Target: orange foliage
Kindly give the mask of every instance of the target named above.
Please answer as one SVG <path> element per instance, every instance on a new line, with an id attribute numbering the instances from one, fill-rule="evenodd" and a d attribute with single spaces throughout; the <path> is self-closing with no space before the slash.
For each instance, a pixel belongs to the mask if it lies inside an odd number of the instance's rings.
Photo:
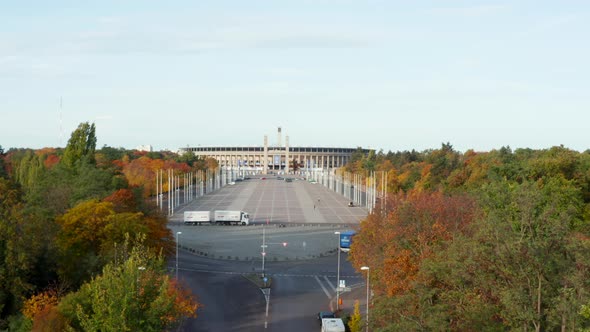
<path id="1" fill-rule="evenodd" d="M 197 302 L 196 302 L 194 297 L 190 290 L 180 285 L 175 279 L 171 279 L 168 284 L 168 289 L 167 291 L 169 296 L 175 296 L 174 305 L 175 309 L 171 311 L 179 316 L 184 317 L 197 318 L 197 310 L 201 305 Z M 164 321 L 173 322 L 179 318 L 167 316 L 160 318 Z"/>
<path id="2" fill-rule="evenodd" d="M 54 165 L 58 164 L 60 160 L 59 156 L 58 156 L 54 154 L 49 154 L 51 155 L 48 155 L 44 162 L 44 166 L 48 169 L 52 168 Z"/>
<path id="3" fill-rule="evenodd" d="M 42 311 L 49 307 L 57 305 L 59 299 L 57 291 L 54 289 L 50 289 L 40 293 L 32 296 L 32 297 L 25 301 L 22 310 L 23 315 L 28 318 L 32 320 Z"/>
<path id="4" fill-rule="evenodd" d="M 129 189 L 120 189 L 104 199 L 104 201 L 113 203 L 115 211 L 119 213 L 124 212 L 133 212 L 137 210 L 137 206 L 135 198 L 133 192 Z"/>
<path id="5" fill-rule="evenodd" d="M 144 217 L 144 222 L 148 229 L 146 243 L 148 247 L 157 248 L 157 249 L 162 248 L 165 254 L 169 254 L 173 252 L 174 246 L 173 238 L 171 230 L 167 226 L 167 220 L 165 217 L 149 216 Z"/>
<path id="6" fill-rule="evenodd" d="M 47 305 L 34 317 L 33 321 L 32 332 L 44 332 L 65 331 L 69 325 L 68 326 L 67 320 L 59 311 L 57 305 Z"/>
<path id="7" fill-rule="evenodd" d="M 411 288 L 419 270 L 422 261 L 432 256 L 434 252 L 444 247 L 456 234 L 465 232 L 468 225 L 475 219 L 476 205 L 472 199 L 463 196 L 451 197 L 438 192 L 430 192 L 413 190 L 406 194 L 401 193 L 390 198 L 387 206 L 392 208 L 387 215 L 380 214 L 378 209 L 361 222 L 361 227 L 353 242 L 350 258 L 356 268 L 366 265 L 371 267 L 371 276 L 375 291 L 390 296 L 406 292 Z"/>
<path id="8" fill-rule="evenodd" d="M 156 191 L 156 172 L 160 170 L 164 170 L 164 177 L 167 177 L 167 169 L 172 169 L 175 175 L 191 172 L 190 166 L 185 163 L 178 163 L 171 160 L 153 159 L 143 156 L 123 165 L 123 172 L 130 186 L 143 186 L 146 197 L 150 195 L 155 195 Z M 165 182 L 163 186 L 165 192 L 167 189 L 167 183 Z"/>
<path id="9" fill-rule="evenodd" d="M 54 148 L 48 147 L 44 147 L 46 148 L 42 148 L 34 151 L 37 156 L 49 155 L 54 154 L 56 154 L 56 149 Z"/>

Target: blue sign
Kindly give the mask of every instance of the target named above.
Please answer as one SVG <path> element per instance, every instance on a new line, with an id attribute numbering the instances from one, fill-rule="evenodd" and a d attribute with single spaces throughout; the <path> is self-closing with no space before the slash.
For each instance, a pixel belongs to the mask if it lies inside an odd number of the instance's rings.
<path id="1" fill-rule="evenodd" d="M 348 251 L 350 248 L 352 241 L 352 239 L 355 234 L 355 232 L 353 231 L 345 231 L 340 234 L 340 247 L 342 250 L 343 251 Z"/>

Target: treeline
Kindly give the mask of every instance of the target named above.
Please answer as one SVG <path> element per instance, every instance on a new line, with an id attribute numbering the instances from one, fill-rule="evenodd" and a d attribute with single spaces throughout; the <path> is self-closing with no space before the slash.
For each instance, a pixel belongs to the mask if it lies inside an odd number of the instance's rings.
<path id="1" fill-rule="evenodd" d="M 350 258 L 356 268 L 368 265 L 372 292 L 370 324 L 372 331 L 580 331 L 590 329 L 590 153 L 573 151 L 561 146 L 543 150 L 519 149 L 513 151 L 507 147 L 487 152 L 456 152 L 449 143 L 436 150 L 362 154 L 360 150 L 347 167 L 348 172 L 387 174 L 387 197 L 379 197 L 378 208 L 363 221 L 353 243 Z"/>
<path id="2" fill-rule="evenodd" d="M 164 257 L 174 251 L 174 237 L 166 226 L 167 220 L 148 199 L 155 194 L 155 172 L 160 169 L 171 169 L 179 174 L 218 167 L 215 160 L 200 160 L 189 152 L 181 156 L 170 152 L 141 152 L 105 146 L 96 150 L 95 124 L 82 123 L 72 134 L 65 149 L 12 149 L 5 152 L 0 146 L 0 330 L 20 331 L 101 330 L 135 331 L 146 330 L 164 330 L 179 324 L 184 317 L 195 317 L 198 304 L 190 293 L 167 275 Z"/>

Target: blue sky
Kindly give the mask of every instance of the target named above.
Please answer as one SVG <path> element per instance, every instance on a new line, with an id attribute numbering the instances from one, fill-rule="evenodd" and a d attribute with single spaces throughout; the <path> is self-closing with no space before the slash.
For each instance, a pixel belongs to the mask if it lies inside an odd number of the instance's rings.
<path id="1" fill-rule="evenodd" d="M 95 122 L 99 146 L 132 148 L 148 143 L 158 150 L 192 146 L 261 146 L 265 134 L 274 144 L 278 125 L 294 146 L 330 146 L 376 148 L 386 151 L 439 148 L 442 142 L 449 142 L 458 150 L 488 151 L 502 147 L 543 149 L 559 144 L 580 151 L 590 148 L 590 1 L 373 1 L 369 0 L 227 1 L 102 1 L 24 1 L 0 3 L 0 145 L 5 149 L 16 146 L 33 148 L 65 146 L 72 131 L 82 122 Z"/>

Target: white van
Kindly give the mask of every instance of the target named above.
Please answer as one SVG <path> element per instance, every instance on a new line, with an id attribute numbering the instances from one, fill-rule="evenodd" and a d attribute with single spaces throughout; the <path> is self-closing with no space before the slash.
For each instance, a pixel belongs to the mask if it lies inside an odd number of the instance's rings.
<path id="1" fill-rule="evenodd" d="M 322 318 L 322 323 L 321 332 L 345 332 L 345 327 L 343 322 L 342 319 L 338 318 L 324 318 L 323 320 Z"/>

